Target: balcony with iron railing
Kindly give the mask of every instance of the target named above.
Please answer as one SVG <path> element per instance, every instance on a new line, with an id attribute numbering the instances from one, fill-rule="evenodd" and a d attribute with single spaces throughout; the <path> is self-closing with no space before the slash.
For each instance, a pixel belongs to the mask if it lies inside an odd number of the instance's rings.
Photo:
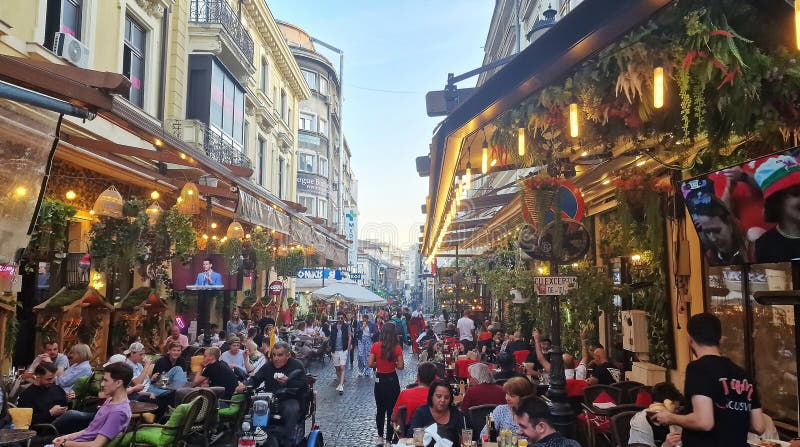
<path id="1" fill-rule="evenodd" d="M 240 16 L 226 0 L 190 0 L 189 20 L 190 26 L 190 51 L 212 52 L 218 54 L 228 68 L 240 75 L 251 75 L 255 73 L 254 58 L 254 41 L 247 29 L 245 28 Z"/>
<path id="2" fill-rule="evenodd" d="M 234 167 L 243 168 L 235 170 L 241 176 L 248 177 L 247 171 L 252 169 L 252 162 L 242 149 L 232 143 L 229 139 L 210 129 L 205 124 L 197 120 L 190 119 L 186 120 L 171 120 L 168 127 L 174 134 L 200 151 L 202 151 L 212 159 L 229 167 Z"/>

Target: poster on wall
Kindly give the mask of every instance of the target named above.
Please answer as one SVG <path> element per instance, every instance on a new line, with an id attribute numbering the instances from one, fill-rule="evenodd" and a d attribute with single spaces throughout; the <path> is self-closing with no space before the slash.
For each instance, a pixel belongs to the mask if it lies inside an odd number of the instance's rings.
<path id="1" fill-rule="evenodd" d="M 785 262 L 800 258 L 800 163 L 798 159 L 800 149 L 793 149 L 766 156 L 684 181 L 681 185 L 681 191 L 684 201 L 700 240 L 704 257 L 710 266 L 716 266 L 760 263 Z"/>

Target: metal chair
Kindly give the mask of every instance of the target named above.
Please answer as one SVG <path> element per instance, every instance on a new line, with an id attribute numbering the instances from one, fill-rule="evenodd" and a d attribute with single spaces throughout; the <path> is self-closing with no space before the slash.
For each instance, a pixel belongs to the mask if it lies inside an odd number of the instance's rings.
<path id="1" fill-rule="evenodd" d="M 481 427 L 485 424 L 487 416 L 498 406 L 495 404 L 485 404 L 471 407 L 468 410 L 468 421 L 473 431 L 473 441 L 477 441 L 480 440 L 480 435 Z"/>
<path id="2" fill-rule="evenodd" d="M 615 388 L 623 389 L 622 401 L 618 401 L 618 403 L 633 403 L 633 400 L 630 400 L 631 395 L 630 391 L 633 389 L 640 388 L 644 384 L 634 381 L 622 381 L 610 385 Z M 634 400 L 636 395 L 633 395 Z"/>
<path id="3" fill-rule="evenodd" d="M 614 447 L 627 447 L 630 434 L 630 421 L 637 412 L 638 411 L 624 411 L 611 417 L 612 441 Z"/>

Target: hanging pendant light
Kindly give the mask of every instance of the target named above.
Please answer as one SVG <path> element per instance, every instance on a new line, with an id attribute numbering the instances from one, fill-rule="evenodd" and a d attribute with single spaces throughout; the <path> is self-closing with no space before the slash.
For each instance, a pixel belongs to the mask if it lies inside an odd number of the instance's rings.
<path id="1" fill-rule="evenodd" d="M 800 2 L 796 1 L 794 3 L 795 20 L 796 42 L 797 48 L 800 49 Z"/>
<path id="2" fill-rule="evenodd" d="M 245 237 L 245 233 L 243 227 L 237 220 L 233 220 L 227 229 L 226 236 L 230 239 L 238 239 L 240 240 Z"/>
<path id="3" fill-rule="evenodd" d="M 147 208 L 146 208 L 145 212 L 148 217 L 148 222 L 150 226 L 154 226 L 158 220 L 160 215 L 163 210 L 160 206 L 157 201 L 155 201 Z"/>
<path id="4" fill-rule="evenodd" d="M 525 130 L 526 130 L 524 126 L 520 126 L 518 129 L 518 155 L 520 156 L 524 156 L 526 151 L 525 144 L 526 144 L 525 137 Z"/>
<path id="5" fill-rule="evenodd" d="M 178 209 L 181 214 L 195 215 L 200 213 L 201 208 L 199 191 L 196 185 L 191 182 L 187 182 L 181 190 L 180 199 L 178 206 Z"/>
<path id="6" fill-rule="evenodd" d="M 471 168 L 471 163 L 468 161 L 466 165 L 466 169 L 465 176 L 466 187 L 468 190 L 471 189 L 472 183 L 472 178 L 471 180 L 472 175 Z"/>
<path id="7" fill-rule="evenodd" d="M 484 141 L 482 145 L 482 151 L 481 172 L 482 174 L 486 174 L 488 170 L 489 148 L 489 147 L 487 142 L 485 138 Z"/>
<path id="8" fill-rule="evenodd" d="M 653 86 L 654 90 L 654 108 L 659 109 L 663 107 L 664 103 L 664 68 L 661 66 L 656 66 L 654 70 Z"/>
<path id="9" fill-rule="evenodd" d="M 579 136 L 578 113 L 578 108 L 576 103 L 571 103 L 569 107 L 569 113 L 570 135 L 572 138 L 576 138 Z"/>
<path id="10" fill-rule="evenodd" d="M 118 218 L 123 218 L 123 200 L 121 195 L 116 188 L 112 185 L 98 196 L 93 207 L 94 215 Z"/>

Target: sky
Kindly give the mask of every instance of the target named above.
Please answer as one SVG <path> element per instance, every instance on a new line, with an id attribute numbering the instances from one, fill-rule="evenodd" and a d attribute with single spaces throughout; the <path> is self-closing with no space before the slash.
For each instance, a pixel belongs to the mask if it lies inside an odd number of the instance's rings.
<path id="1" fill-rule="evenodd" d="M 407 0 L 398 2 L 386 0 L 266 0 L 275 18 L 301 27 L 312 36 L 344 51 L 344 104 L 342 117 L 346 139 L 353 155 L 352 162 L 358 182 L 359 238 L 380 240 L 404 248 L 418 240 L 424 219 L 420 209 L 428 193 L 428 178 L 418 177 L 414 158 L 428 154 L 433 130 L 442 117 L 430 118 L 426 115 L 425 92 L 444 89 L 448 73 L 460 74 L 480 66 L 483 59 L 483 49 L 494 6 L 492 0 Z M 338 68 L 338 56 L 326 53 L 318 45 L 317 50 L 326 55 Z M 459 83 L 459 87 L 473 87 L 476 77 Z"/>

